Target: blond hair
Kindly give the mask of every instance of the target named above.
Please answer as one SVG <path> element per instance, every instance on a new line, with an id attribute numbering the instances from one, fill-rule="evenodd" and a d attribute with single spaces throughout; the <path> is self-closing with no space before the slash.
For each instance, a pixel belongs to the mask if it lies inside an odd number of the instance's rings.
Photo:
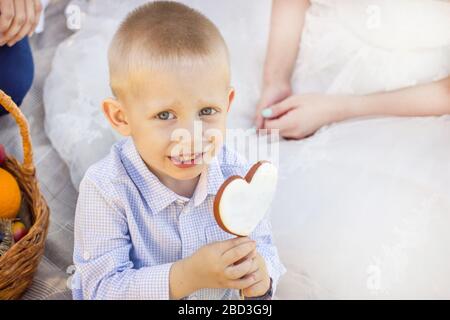
<path id="1" fill-rule="evenodd" d="M 122 96 L 133 88 L 129 83 L 145 79 L 145 74 L 152 70 L 160 70 L 166 68 L 195 67 L 197 63 L 208 63 L 215 64 L 219 61 L 225 62 L 225 68 L 229 80 L 229 62 L 228 51 L 224 39 L 215 25 L 201 13 L 180 3 L 168 1 L 156 1 L 144 5 L 131 12 L 121 24 L 113 38 L 108 53 L 110 76 L 110 85 L 113 92 L 116 97 Z"/>

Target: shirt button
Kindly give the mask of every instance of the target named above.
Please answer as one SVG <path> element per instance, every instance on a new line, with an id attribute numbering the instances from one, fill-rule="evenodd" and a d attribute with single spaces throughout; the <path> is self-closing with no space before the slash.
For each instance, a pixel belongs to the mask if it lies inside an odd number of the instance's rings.
<path id="1" fill-rule="evenodd" d="M 89 260 L 91 257 L 89 252 L 87 251 L 85 251 L 83 255 L 84 260 Z"/>

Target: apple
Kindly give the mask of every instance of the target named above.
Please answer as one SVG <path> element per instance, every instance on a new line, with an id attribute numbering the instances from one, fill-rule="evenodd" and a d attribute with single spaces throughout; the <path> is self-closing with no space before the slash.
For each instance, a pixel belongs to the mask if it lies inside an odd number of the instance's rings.
<path id="1" fill-rule="evenodd" d="M 2 165 L 6 159 L 6 153 L 3 145 L 0 144 L 0 165 Z"/>
<path id="2" fill-rule="evenodd" d="M 13 237 L 15 242 L 17 242 L 25 236 L 28 232 L 27 228 L 25 226 L 22 222 L 18 221 L 17 221 L 13 223 L 12 227 L 12 231 Z"/>

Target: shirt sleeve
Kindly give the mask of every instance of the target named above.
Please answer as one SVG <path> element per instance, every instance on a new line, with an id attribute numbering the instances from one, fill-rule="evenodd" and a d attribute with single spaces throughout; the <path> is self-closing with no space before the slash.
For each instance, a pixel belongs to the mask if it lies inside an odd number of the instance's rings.
<path id="1" fill-rule="evenodd" d="M 126 217 L 122 210 L 103 194 L 100 188 L 96 186 L 94 182 L 85 177 L 80 186 L 80 191 L 76 209 L 75 226 L 74 261 L 77 282 L 72 284 L 73 296 L 85 299 L 113 299 L 117 300 L 124 299 L 149 299 L 168 300 L 170 296 L 169 289 L 169 276 L 172 263 L 158 265 L 136 269 L 130 258 L 130 252 L 132 245 L 128 230 Z"/>
<path id="2" fill-rule="evenodd" d="M 274 295 L 280 278 L 286 271 L 286 269 L 279 258 L 278 251 L 274 243 L 273 237 L 271 229 L 271 225 L 270 220 L 266 217 L 261 221 L 249 237 L 257 242 L 257 252 L 264 258 L 269 275 L 271 279 L 271 295 Z"/>

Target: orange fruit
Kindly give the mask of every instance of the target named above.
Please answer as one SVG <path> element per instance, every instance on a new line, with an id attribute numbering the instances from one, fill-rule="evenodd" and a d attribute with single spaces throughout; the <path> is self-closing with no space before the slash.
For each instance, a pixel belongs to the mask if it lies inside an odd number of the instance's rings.
<path id="1" fill-rule="evenodd" d="M 0 167 L 0 218 L 7 219 L 14 219 L 17 215 L 20 208 L 21 202 L 21 193 L 17 182 L 13 176 L 8 172 Z"/>

